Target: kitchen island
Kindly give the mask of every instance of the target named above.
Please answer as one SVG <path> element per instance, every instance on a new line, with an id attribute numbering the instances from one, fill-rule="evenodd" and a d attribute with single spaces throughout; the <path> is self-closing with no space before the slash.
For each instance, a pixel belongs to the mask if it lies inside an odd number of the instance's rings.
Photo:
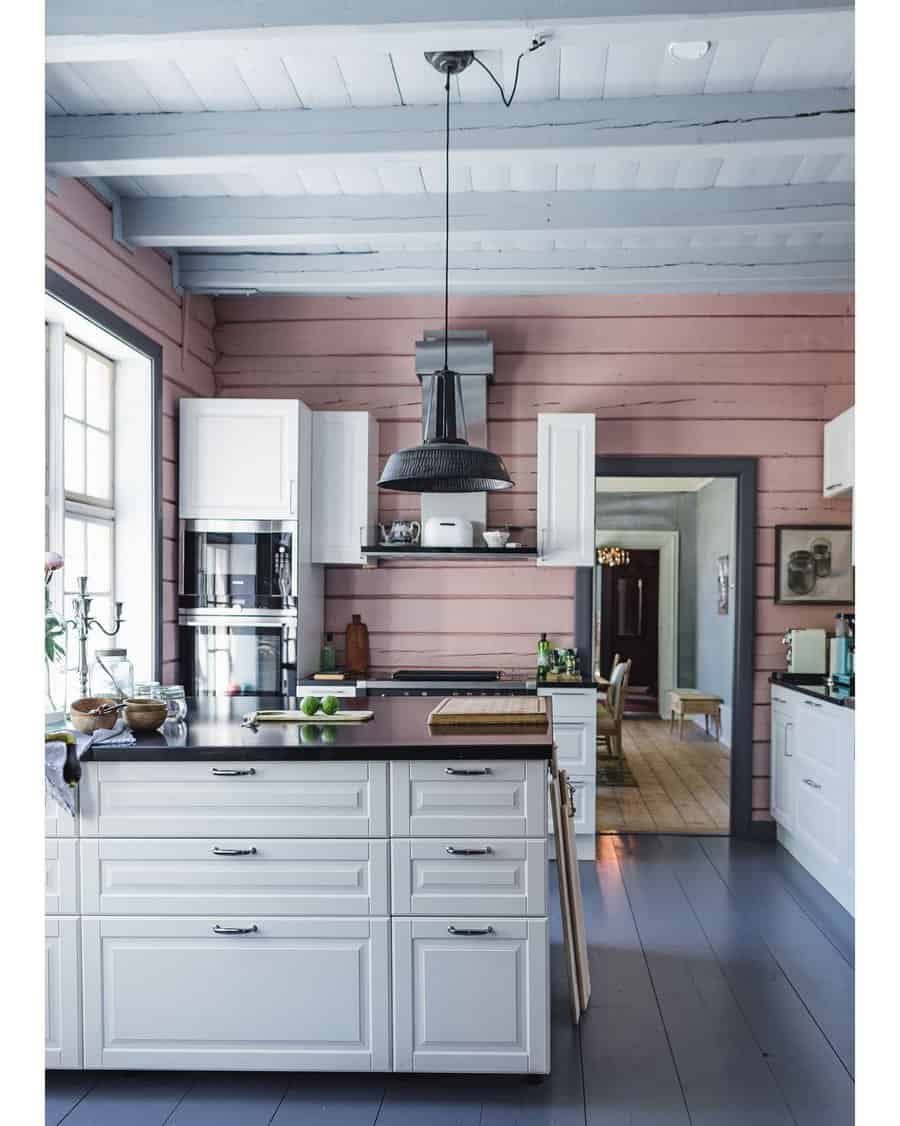
<path id="1" fill-rule="evenodd" d="M 85 755 L 74 836 L 53 842 L 55 852 L 77 854 L 78 896 L 53 938 L 61 952 L 58 973 L 80 976 L 50 995 L 82 997 L 80 1020 L 62 1012 L 54 1027 L 59 1040 L 68 1029 L 75 1043 L 55 1044 L 49 1066 L 130 1069 L 144 1068 L 546 1073 L 549 1069 L 549 952 L 547 864 L 547 770 L 553 743 L 551 730 L 434 733 L 426 723 L 436 699 L 358 698 L 343 704 L 376 712 L 367 724 L 241 726 L 241 717 L 259 707 L 291 708 L 297 702 L 237 697 L 190 703 L 190 721 L 180 730 L 140 738 L 134 747 L 97 747 Z M 73 935 L 76 948 L 64 955 L 61 929 Z"/>

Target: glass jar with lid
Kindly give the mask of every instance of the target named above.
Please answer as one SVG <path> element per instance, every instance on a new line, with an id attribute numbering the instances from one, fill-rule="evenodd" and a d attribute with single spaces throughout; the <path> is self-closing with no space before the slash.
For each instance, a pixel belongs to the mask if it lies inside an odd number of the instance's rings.
<path id="1" fill-rule="evenodd" d="M 160 683 L 154 680 L 143 680 L 135 682 L 133 697 L 141 699 L 163 700 Z"/>
<path id="2" fill-rule="evenodd" d="M 96 650 L 90 671 L 90 690 L 92 696 L 122 699 L 132 697 L 135 689 L 133 666 L 127 655 L 127 650 L 123 648 Z"/>
<path id="3" fill-rule="evenodd" d="M 184 720 L 187 715 L 186 693 L 183 686 L 179 685 L 162 686 L 161 693 L 167 707 L 166 722 L 175 722 Z"/>

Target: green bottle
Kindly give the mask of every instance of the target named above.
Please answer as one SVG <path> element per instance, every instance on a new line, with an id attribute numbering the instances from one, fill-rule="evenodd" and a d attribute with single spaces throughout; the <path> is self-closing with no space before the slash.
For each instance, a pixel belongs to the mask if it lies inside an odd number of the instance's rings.
<path id="1" fill-rule="evenodd" d="M 542 633 L 537 648 L 537 675 L 539 680 L 544 680 L 549 670 L 551 646 L 546 633 Z"/>
<path id="2" fill-rule="evenodd" d="M 330 632 L 325 634 L 325 638 L 322 645 L 320 655 L 320 672 L 331 672 L 336 670 L 336 651 L 333 642 L 333 634 Z"/>

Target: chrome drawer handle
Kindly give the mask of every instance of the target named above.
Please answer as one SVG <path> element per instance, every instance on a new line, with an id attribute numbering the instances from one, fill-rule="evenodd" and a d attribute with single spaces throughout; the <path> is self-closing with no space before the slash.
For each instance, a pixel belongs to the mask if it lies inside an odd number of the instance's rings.
<path id="1" fill-rule="evenodd" d="M 486 846 L 482 848 L 457 848 L 449 844 L 445 849 L 446 854 L 453 856 L 478 856 L 489 855 L 492 851 L 490 847 Z"/>
<path id="2" fill-rule="evenodd" d="M 844 487 L 844 482 L 837 482 L 835 483 L 831 483 L 825 486 L 828 489 L 832 489 L 837 488 Z"/>
<path id="3" fill-rule="evenodd" d="M 772 695 L 774 696 L 772 698 L 774 702 L 781 703 L 783 704 L 788 702 L 783 698 Z"/>
<path id="4" fill-rule="evenodd" d="M 809 700 L 805 700 L 804 702 L 806 706 L 817 708 L 819 708 L 823 705 L 819 702 Z"/>
<path id="5" fill-rule="evenodd" d="M 256 774 L 255 768 L 241 769 L 222 769 L 213 767 L 211 771 L 213 775 L 222 777 L 227 776 L 251 776 Z"/>
<path id="6" fill-rule="evenodd" d="M 214 933 L 221 935 L 244 935 L 258 932 L 258 927 L 255 923 L 249 927 L 223 927 L 216 923 L 213 928 Z"/>
<path id="7" fill-rule="evenodd" d="M 806 785 L 816 790 L 821 790 L 822 786 L 814 781 L 808 778 L 804 778 L 803 780 Z"/>
<path id="8" fill-rule="evenodd" d="M 221 848 L 218 846 L 213 846 L 212 851 L 213 855 L 230 857 L 235 856 L 242 856 L 257 855 L 257 850 L 255 846 L 245 849 L 233 849 Z"/>
<path id="9" fill-rule="evenodd" d="M 457 936 L 486 936 L 494 933 L 494 929 L 491 925 L 481 929 L 467 928 L 458 928 L 451 924 L 447 929 L 449 934 Z"/>
<path id="10" fill-rule="evenodd" d="M 476 776 L 487 775 L 491 773 L 491 769 L 487 767 L 475 768 L 456 768 L 447 766 L 444 771 L 446 775 L 471 776 Z"/>

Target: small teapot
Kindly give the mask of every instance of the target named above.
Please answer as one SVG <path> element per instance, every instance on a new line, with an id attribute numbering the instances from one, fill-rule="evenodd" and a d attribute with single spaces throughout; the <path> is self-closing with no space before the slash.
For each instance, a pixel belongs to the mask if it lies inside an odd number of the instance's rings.
<path id="1" fill-rule="evenodd" d="M 390 526 L 380 524 L 379 528 L 381 536 L 381 542 L 385 544 L 400 545 L 407 544 L 412 545 L 419 542 L 420 532 L 420 523 L 416 521 L 395 520 Z"/>

